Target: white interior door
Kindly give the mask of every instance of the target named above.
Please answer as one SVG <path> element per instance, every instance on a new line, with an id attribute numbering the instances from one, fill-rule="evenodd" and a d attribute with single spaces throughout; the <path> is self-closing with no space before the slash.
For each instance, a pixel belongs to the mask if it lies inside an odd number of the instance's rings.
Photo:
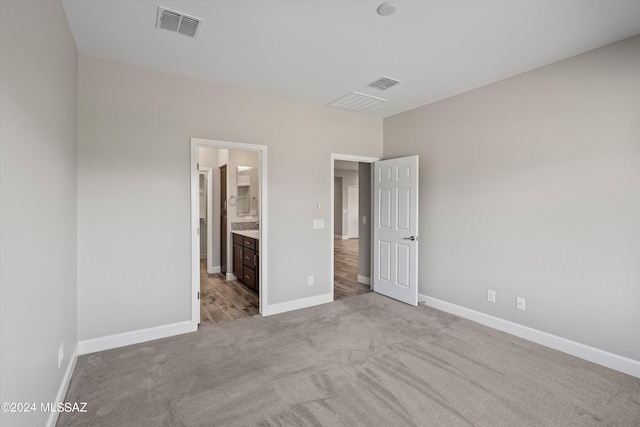
<path id="1" fill-rule="evenodd" d="M 373 195 L 374 199 L 373 262 L 373 291 L 415 306 L 418 302 L 418 155 L 402 158 L 383 160 L 374 163 L 374 172 Z"/>

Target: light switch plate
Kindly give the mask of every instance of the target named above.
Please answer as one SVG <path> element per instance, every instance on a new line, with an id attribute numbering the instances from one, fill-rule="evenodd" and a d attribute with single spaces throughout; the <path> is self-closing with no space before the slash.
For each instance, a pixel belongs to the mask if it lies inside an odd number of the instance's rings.
<path id="1" fill-rule="evenodd" d="M 317 219 L 313 220 L 313 229 L 324 229 L 324 220 L 322 219 Z"/>

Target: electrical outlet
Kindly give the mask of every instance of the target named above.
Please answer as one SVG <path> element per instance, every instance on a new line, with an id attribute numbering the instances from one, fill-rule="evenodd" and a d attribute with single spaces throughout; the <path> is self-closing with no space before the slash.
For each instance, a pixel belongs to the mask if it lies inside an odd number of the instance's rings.
<path id="1" fill-rule="evenodd" d="M 525 299 L 521 297 L 517 297 L 517 309 L 525 311 Z"/>
<path id="2" fill-rule="evenodd" d="M 60 368 L 62 364 L 62 361 L 64 357 L 64 348 L 63 343 L 62 341 L 58 349 L 58 368 Z"/>
<path id="3" fill-rule="evenodd" d="M 487 290 L 487 301 L 494 303 L 496 302 L 496 294 L 494 290 Z"/>
<path id="4" fill-rule="evenodd" d="M 315 276 L 311 275 L 309 276 L 308 277 L 308 286 L 313 286 L 314 284 L 314 277 Z"/>

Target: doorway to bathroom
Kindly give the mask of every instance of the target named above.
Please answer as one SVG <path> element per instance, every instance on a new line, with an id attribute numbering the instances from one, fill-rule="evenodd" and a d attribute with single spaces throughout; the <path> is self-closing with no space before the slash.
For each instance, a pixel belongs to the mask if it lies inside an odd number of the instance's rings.
<path id="1" fill-rule="evenodd" d="M 261 313 L 263 298 L 267 291 L 266 262 L 266 146 L 192 138 L 192 276 L 191 285 L 194 298 L 192 305 L 192 320 L 194 330 L 201 326 Z"/>

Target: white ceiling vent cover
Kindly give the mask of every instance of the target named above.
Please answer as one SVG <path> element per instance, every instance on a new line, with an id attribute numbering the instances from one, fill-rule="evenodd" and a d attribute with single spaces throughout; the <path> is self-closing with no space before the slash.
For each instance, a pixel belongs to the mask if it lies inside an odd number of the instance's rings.
<path id="1" fill-rule="evenodd" d="M 383 77 L 369 84 L 368 86 L 374 88 L 381 90 L 385 90 L 398 84 L 402 82 L 401 81 L 384 76 Z"/>
<path id="2" fill-rule="evenodd" d="M 158 13 L 157 17 L 156 28 L 163 29 L 173 32 L 179 33 L 193 38 L 197 38 L 203 23 L 202 19 L 189 16 L 179 12 L 162 7 L 158 7 Z"/>
<path id="3" fill-rule="evenodd" d="M 353 91 L 352 93 L 337 99 L 327 105 L 351 111 L 358 112 L 378 104 L 387 101 L 384 99 Z"/>

